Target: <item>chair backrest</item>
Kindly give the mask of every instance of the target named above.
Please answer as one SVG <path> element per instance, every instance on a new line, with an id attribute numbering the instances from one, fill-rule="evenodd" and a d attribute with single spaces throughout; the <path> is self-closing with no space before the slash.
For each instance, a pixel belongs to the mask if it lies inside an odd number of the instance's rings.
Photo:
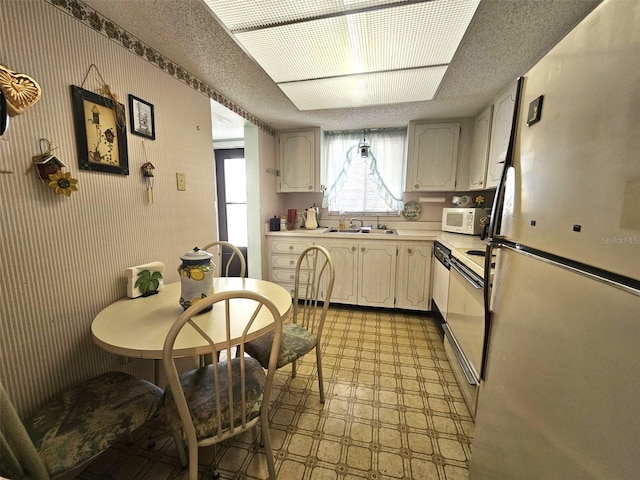
<path id="1" fill-rule="evenodd" d="M 230 269 L 236 257 L 240 265 L 240 277 L 246 277 L 246 262 L 241 250 L 232 243 L 224 241 L 215 241 L 204 246 L 202 249 L 209 251 L 215 255 L 217 255 L 217 263 L 220 268 L 220 275 L 228 278 Z M 218 247 L 215 252 L 209 250 L 214 247 Z M 228 259 L 225 264 L 225 257 L 230 254 Z"/>
<path id="2" fill-rule="evenodd" d="M 44 464 L 7 394 L 4 388 L 0 383 L 0 475 L 10 478 L 31 478 L 35 480 L 49 480 L 50 477 Z"/>
<path id="3" fill-rule="evenodd" d="M 260 374 L 264 376 L 262 368 L 254 359 L 244 354 L 246 342 L 273 330 L 273 343 L 261 403 L 269 401 L 280 345 L 282 329 L 282 317 L 273 302 L 261 294 L 247 291 L 228 291 L 215 294 L 194 304 L 180 315 L 170 329 L 166 337 L 163 350 L 163 363 L 172 395 L 189 444 L 195 444 L 197 435 L 190 410 L 184 394 L 173 354 L 174 345 L 179 334 L 187 328 L 190 336 L 195 332 L 205 341 L 207 351 L 198 351 L 196 355 L 210 355 L 213 364 L 199 368 L 196 374 L 211 375 L 213 388 L 211 394 L 213 411 L 209 415 L 216 420 L 215 442 L 234 435 L 252 426 L 257 420 L 255 411 L 246 411 L 247 400 L 251 393 L 245 388 L 251 375 L 250 362 L 254 362 L 260 369 Z M 212 306 L 214 310 L 201 327 L 198 314 Z M 207 332 L 208 326 L 209 332 L 224 332 L 223 340 L 219 333 L 216 341 Z M 219 367 L 223 368 L 227 375 L 220 373 Z M 235 347 L 239 351 L 236 359 Z M 226 388 L 232 385 L 238 388 Z"/>
<path id="4" fill-rule="evenodd" d="M 327 249 L 319 245 L 314 245 L 305 249 L 299 257 L 296 265 L 294 299 L 293 306 L 294 312 L 293 321 L 312 331 L 320 339 L 330 301 L 335 279 L 335 270 L 331 256 Z"/>

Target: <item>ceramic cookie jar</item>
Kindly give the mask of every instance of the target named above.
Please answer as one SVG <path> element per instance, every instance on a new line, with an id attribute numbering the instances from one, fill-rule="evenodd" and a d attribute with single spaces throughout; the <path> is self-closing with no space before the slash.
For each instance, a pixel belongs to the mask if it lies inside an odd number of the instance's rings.
<path id="1" fill-rule="evenodd" d="M 211 261 L 213 254 L 195 247 L 193 250 L 186 253 L 179 258 L 183 261 L 178 268 L 181 282 L 181 294 L 179 303 L 185 310 L 199 301 L 213 294 L 213 283 L 215 264 Z"/>

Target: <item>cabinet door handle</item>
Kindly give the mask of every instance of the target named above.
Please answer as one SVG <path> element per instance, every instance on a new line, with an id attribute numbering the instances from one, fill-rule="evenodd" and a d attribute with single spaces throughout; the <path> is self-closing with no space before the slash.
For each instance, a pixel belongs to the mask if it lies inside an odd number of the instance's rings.
<path id="1" fill-rule="evenodd" d="M 412 254 L 412 249 L 410 248 L 407 250 L 409 254 Z"/>
<path id="2" fill-rule="evenodd" d="M 295 261 L 294 260 L 290 260 L 290 265 L 294 265 Z"/>
<path id="3" fill-rule="evenodd" d="M 354 252 L 355 251 L 355 247 L 351 247 L 351 251 Z"/>
<path id="4" fill-rule="evenodd" d="M 312 190 L 313 187 L 310 185 L 309 187 L 308 185 L 308 190 Z"/>
<path id="5" fill-rule="evenodd" d="M 364 252 L 365 252 L 365 248 L 363 247 L 361 247 L 361 251 Z"/>
<path id="6" fill-rule="evenodd" d="M 293 250 L 293 246 L 291 244 L 289 247 L 289 250 Z"/>
<path id="7" fill-rule="evenodd" d="M 414 187 L 414 188 L 418 189 L 416 188 L 419 188 L 419 184 L 415 184 Z"/>
<path id="8" fill-rule="evenodd" d="M 296 277 L 294 275 L 290 275 L 290 279 L 294 279 Z"/>

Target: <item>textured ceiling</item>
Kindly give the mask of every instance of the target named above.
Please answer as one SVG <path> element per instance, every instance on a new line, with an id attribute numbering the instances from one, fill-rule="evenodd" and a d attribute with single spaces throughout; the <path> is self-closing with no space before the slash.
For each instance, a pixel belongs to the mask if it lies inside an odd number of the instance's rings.
<path id="1" fill-rule="evenodd" d="M 217 22 L 201 0 L 82 0 L 88 5 L 211 86 L 216 90 L 275 129 L 283 129 L 304 126 L 319 126 L 328 130 L 355 129 L 406 125 L 410 120 L 475 116 L 512 82 L 532 66 L 598 4 L 601 0 L 482 0 L 434 100 L 359 108 L 299 111 L 259 66 L 243 51 Z"/>

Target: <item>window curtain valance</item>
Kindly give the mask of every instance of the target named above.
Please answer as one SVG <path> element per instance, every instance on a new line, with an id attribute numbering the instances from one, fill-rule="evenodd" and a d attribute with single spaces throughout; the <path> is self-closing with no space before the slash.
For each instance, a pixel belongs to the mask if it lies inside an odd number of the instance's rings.
<path id="1" fill-rule="evenodd" d="M 324 169 L 323 176 L 328 187 L 323 194 L 323 207 L 331 209 L 332 202 L 345 186 L 348 179 L 350 183 L 366 180 L 349 177 L 348 172 L 354 160 L 364 160 L 367 166 L 367 177 L 375 183 L 377 194 L 383 201 L 389 211 L 397 212 L 402 211 L 404 207 L 402 198 L 406 140 L 406 128 L 381 129 L 363 132 L 363 130 L 351 131 L 328 131 L 324 133 L 325 147 Z M 354 198 L 351 208 L 338 207 L 342 210 L 362 212 L 381 210 L 371 206 L 372 201 L 367 203 L 365 198 Z M 360 159 L 359 143 L 363 140 L 363 135 L 370 146 L 369 154 L 366 158 Z"/>

